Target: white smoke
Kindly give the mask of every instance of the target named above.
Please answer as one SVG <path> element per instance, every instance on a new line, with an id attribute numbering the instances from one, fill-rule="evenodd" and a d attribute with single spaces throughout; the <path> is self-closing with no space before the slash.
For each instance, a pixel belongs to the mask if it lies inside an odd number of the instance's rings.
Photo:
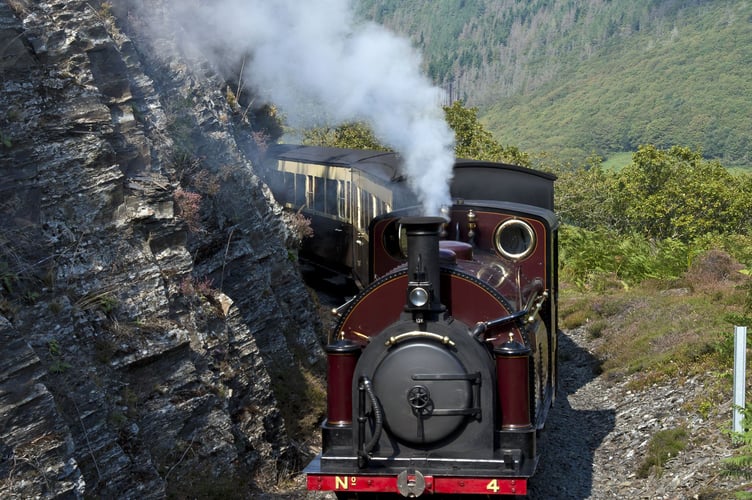
<path id="1" fill-rule="evenodd" d="M 292 125 L 303 125 L 314 114 L 319 121 L 325 116 L 334 125 L 348 121 L 362 121 L 369 124 L 379 140 L 404 156 L 409 182 L 418 195 L 427 215 L 438 215 L 441 205 L 450 204 L 449 183 L 452 174 L 454 135 L 444 120 L 442 92 L 420 73 L 420 57 L 408 41 L 373 23 L 356 22 L 349 0 L 220 0 L 198 3 L 180 1 L 176 2 L 178 19 L 192 42 L 212 48 L 227 61 L 238 61 L 250 54 L 241 77 L 262 97 L 280 108 Z"/>

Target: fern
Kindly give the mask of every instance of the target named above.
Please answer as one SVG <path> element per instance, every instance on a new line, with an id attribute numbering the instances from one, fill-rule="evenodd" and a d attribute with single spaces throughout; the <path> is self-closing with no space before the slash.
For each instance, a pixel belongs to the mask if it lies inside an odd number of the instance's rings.
<path id="1" fill-rule="evenodd" d="M 671 238 L 657 241 L 652 241 L 637 233 L 621 234 L 611 230 L 601 229 L 591 230 L 565 225 L 561 227 L 560 251 L 562 278 L 574 283 L 581 288 L 593 288 L 607 276 L 611 276 L 625 286 L 630 286 L 646 279 L 672 279 L 678 277 L 687 270 L 688 255 L 691 251 L 689 245 Z"/>
<path id="2" fill-rule="evenodd" d="M 724 472 L 729 475 L 743 478 L 747 480 L 752 480 L 752 404 L 748 404 L 742 411 L 743 417 L 742 425 L 744 430 L 741 432 L 732 432 L 733 440 L 740 445 L 740 453 L 736 456 L 728 458 L 724 460 Z M 752 499 L 752 491 L 740 491 L 736 493 L 736 498 L 747 499 Z"/>

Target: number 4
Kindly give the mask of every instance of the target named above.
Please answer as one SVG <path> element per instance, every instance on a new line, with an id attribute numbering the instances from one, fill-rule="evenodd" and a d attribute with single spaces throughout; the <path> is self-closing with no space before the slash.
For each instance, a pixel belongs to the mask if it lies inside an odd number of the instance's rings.
<path id="1" fill-rule="evenodd" d="M 487 484 L 486 489 L 487 490 L 492 491 L 496 494 L 500 489 L 497 479 L 493 479 Z"/>

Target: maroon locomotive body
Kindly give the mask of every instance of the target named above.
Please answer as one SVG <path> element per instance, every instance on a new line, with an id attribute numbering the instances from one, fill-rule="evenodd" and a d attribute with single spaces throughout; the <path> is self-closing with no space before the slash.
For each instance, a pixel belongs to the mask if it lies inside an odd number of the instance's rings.
<path id="1" fill-rule="evenodd" d="M 553 211 L 553 176 L 512 165 L 471 161 L 457 161 L 451 188 L 453 202 L 440 217 L 426 217 L 406 199 L 404 181 L 394 173 L 376 176 L 359 170 L 378 157 L 382 174 L 392 160 L 397 173 L 399 158 L 373 153 L 340 153 L 332 149 L 289 148 L 278 155 L 280 172 L 293 163 L 300 182 L 317 182 L 310 172 L 327 174 L 335 191 L 348 170 L 369 183 L 342 185 L 343 200 L 366 200 L 371 205 L 367 227 L 353 217 L 331 217 L 328 226 L 321 224 L 314 238 L 339 238 L 342 259 L 339 268 L 352 271 L 363 290 L 339 309 L 339 319 L 326 347 L 328 358 L 327 416 L 321 427 L 322 451 L 305 470 L 308 489 L 335 491 L 340 498 L 354 498 L 363 493 L 388 492 L 410 497 L 433 494 L 526 495 L 528 478 L 534 475 L 539 458 L 536 441 L 554 399 L 557 373 L 557 218 Z M 331 162 L 332 156 L 368 159 L 363 163 Z M 325 216 L 303 205 L 302 211 L 312 217 Z M 316 160 L 317 167 L 303 172 L 302 164 Z M 363 214 L 363 207 L 349 207 L 350 214 Z M 369 196 L 367 186 L 380 195 L 378 200 Z"/>

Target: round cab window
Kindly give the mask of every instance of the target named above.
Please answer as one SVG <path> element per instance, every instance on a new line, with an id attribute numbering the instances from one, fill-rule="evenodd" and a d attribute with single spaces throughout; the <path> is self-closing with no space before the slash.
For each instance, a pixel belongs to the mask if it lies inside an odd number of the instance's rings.
<path id="1" fill-rule="evenodd" d="M 388 223 L 388 224 L 384 230 L 382 238 L 383 247 L 389 256 L 397 260 L 403 260 L 407 258 L 407 238 L 405 229 L 398 223 L 398 218 Z"/>
<path id="2" fill-rule="evenodd" d="M 536 243 L 535 238 L 535 233 L 532 227 L 524 221 L 513 219 L 501 224 L 496 230 L 494 234 L 494 240 L 497 251 L 505 258 L 513 260 L 520 260 L 526 258 L 533 252 Z"/>

